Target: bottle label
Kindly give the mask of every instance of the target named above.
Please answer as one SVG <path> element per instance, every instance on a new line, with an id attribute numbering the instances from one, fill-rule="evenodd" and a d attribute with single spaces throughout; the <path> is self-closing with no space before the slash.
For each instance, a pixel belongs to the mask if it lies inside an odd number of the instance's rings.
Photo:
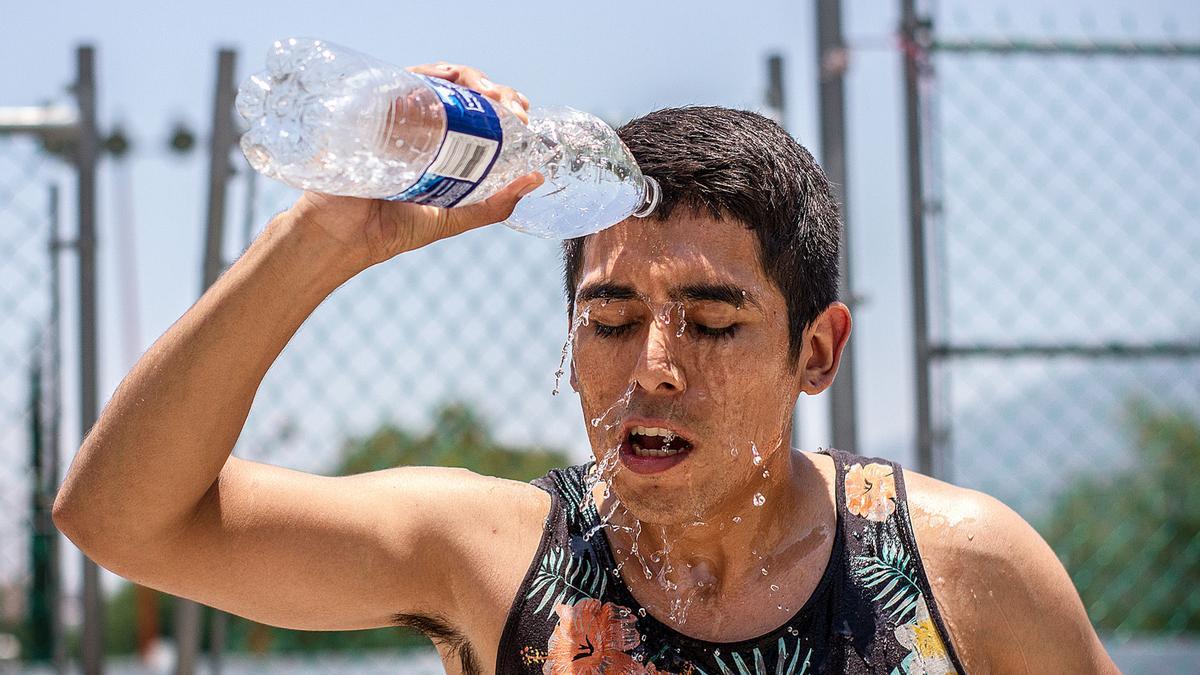
<path id="1" fill-rule="evenodd" d="M 447 129 L 437 155 L 418 181 L 403 192 L 388 199 L 441 207 L 453 207 L 474 190 L 488 173 L 498 157 L 502 142 L 502 130 L 499 118 L 490 101 L 483 96 L 469 89 L 441 79 L 421 76 L 440 97 L 446 111 Z"/>

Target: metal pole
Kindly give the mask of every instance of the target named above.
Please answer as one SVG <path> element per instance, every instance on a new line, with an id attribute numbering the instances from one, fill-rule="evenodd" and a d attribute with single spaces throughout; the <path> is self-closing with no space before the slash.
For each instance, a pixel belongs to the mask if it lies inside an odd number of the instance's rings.
<path id="1" fill-rule="evenodd" d="M 768 83 L 766 94 L 766 105 L 769 116 L 786 129 L 786 101 L 784 79 L 784 61 L 782 55 L 774 53 L 769 55 L 767 59 Z"/>
<path id="2" fill-rule="evenodd" d="M 846 162 L 844 74 L 848 65 L 848 53 L 842 37 L 840 0 L 817 0 L 818 47 L 817 55 L 821 164 L 832 186 L 841 214 L 839 295 L 841 301 L 853 309 L 855 302 L 852 290 Z M 856 428 L 857 410 L 856 406 L 853 343 L 849 343 L 844 349 L 837 377 L 830 389 L 831 400 L 830 405 L 832 445 L 842 450 L 857 451 Z"/>
<path id="3" fill-rule="evenodd" d="M 234 80 L 236 53 L 229 49 L 221 49 L 218 54 L 218 67 L 210 143 L 209 190 L 207 217 L 205 256 L 203 265 L 202 292 L 214 282 L 223 270 L 225 265 L 222 250 L 225 227 L 225 204 L 227 183 L 232 173 L 230 153 L 237 140 L 233 117 L 234 100 L 236 92 Z"/>
<path id="4" fill-rule="evenodd" d="M 44 352 L 47 335 L 44 329 L 39 331 L 36 321 L 31 336 L 31 361 L 29 371 L 29 396 L 28 400 L 30 441 L 31 527 L 29 544 L 30 562 L 30 582 L 27 589 L 27 605 L 26 614 L 29 650 L 26 656 L 31 661 L 49 661 L 53 651 L 52 608 L 53 591 L 49 571 L 53 564 L 49 543 L 58 535 L 50 516 L 53 500 L 46 479 L 46 467 L 48 459 L 45 443 L 43 408 L 46 392 L 44 384 L 45 374 Z"/>
<path id="5" fill-rule="evenodd" d="M 75 157 L 78 179 L 78 236 L 77 240 L 79 279 L 80 429 L 81 437 L 85 437 L 95 423 L 98 410 L 96 305 L 97 301 L 95 251 L 96 243 L 96 169 L 99 147 L 96 119 L 96 91 L 93 47 L 85 45 L 77 48 L 77 76 L 75 91 L 79 112 L 79 136 L 77 140 Z M 104 615 L 98 566 L 85 556 L 83 575 L 83 632 L 81 650 L 83 671 L 87 675 L 102 674 L 105 638 Z"/>
<path id="6" fill-rule="evenodd" d="M 903 75 L 905 84 L 905 118 L 909 204 L 910 258 L 912 304 L 916 427 L 916 462 L 918 471 L 932 476 L 936 472 L 932 429 L 930 376 L 931 360 L 928 330 L 928 318 L 925 243 L 925 210 L 921 131 L 920 73 L 921 59 L 925 52 L 922 40 L 927 40 L 927 34 L 917 18 L 913 0 L 902 0 L 901 22 Z"/>
<path id="7" fill-rule="evenodd" d="M 64 247 L 60 239 L 59 185 L 51 184 L 49 189 L 50 271 L 50 306 L 48 320 L 48 357 L 47 376 L 49 392 L 46 397 L 49 404 L 47 415 L 46 447 L 48 458 L 46 467 L 51 505 L 56 497 L 60 481 L 60 438 L 62 400 L 61 379 L 60 321 L 59 249 Z M 54 530 L 50 543 L 50 584 L 51 594 L 52 660 L 55 672 L 61 675 L 66 673 L 68 665 L 62 618 L 61 551 L 58 532 Z"/>
<path id="8" fill-rule="evenodd" d="M 249 170 L 244 172 L 246 179 L 246 190 L 244 202 L 243 221 L 243 251 L 250 246 L 256 223 L 257 179 L 258 171 Z"/>
<path id="9" fill-rule="evenodd" d="M 784 57 L 779 54 L 769 54 L 767 58 L 767 72 L 766 109 L 769 116 L 780 125 L 786 129 L 787 111 L 786 91 L 784 81 Z M 802 430 L 801 397 L 797 401 L 792 413 L 791 448 L 802 448 Z"/>
<path id="10" fill-rule="evenodd" d="M 237 142 L 237 131 L 234 125 L 235 76 L 236 52 L 230 49 L 221 49 L 218 55 L 218 72 L 214 102 L 210 158 L 210 180 L 206 256 L 204 266 L 204 289 L 212 285 L 225 267 L 221 244 L 224 238 L 226 187 L 233 172 L 230 163 L 230 152 Z M 211 612 L 209 652 L 210 674 L 218 675 L 222 672 L 222 658 L 225 642 L 227 614 L 214 608 Z"/>

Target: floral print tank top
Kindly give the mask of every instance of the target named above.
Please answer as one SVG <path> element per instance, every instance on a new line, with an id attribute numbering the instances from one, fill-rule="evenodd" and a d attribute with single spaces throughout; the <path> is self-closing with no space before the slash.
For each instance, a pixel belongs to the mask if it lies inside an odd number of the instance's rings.
<path id="1" fill-rule="evenodd" d="M 897 463 L 830 450 L 836 469 L 837 528 L 829 562 L 811 597 L 783 625 L 757 638 L 727 644 L 689 638 L 661 622 L 639 605 L 621 579 L 594 504 L 584 501 L 587 464 L 554 470 L 533 483 L 551 494 L 552 504 L 539 548 L 514 600 L 499 646 L 497 672 L 502 674 L 763 675 L 800 675 L 810 673 L 884 673 L 890 675 L 964 673 L 950 642 L 916 548 L 907 508 L 902 471 Z"/>

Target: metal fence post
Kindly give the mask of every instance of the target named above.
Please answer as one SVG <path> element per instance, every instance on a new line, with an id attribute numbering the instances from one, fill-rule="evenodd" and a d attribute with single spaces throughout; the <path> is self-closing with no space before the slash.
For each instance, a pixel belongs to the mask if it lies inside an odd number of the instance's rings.
<path id="1" fill-rule="evenodd" d="M 767 56 L 767 88 L 765 94 L 766 114 L 787 130 L 787 105 L 784 72 L 784 57 L 776 52 Z M 802 447 L 801 403 L 803 399 L 798 398 L 792 412 L 792 426 L 790 442 L 793 449 Z"/>
<path id="2" fill-rule="evenodd" d="M 855 304 L 852 286 L 846 163 L 844 74 L 848 65 L 848 54 L 842 36 L 840 0 L 818 0 L 816 7 L 818 28 L 817 57 L 821 164 L 831 184 L 841 212 L 839 299 L 853 310 Z M 856 435 L 857 410 L 856 406 L 853 343 L 848 343 L 844 350 L 837 378 L 830 388 L 830 406 L 832 441 L 834 447 L 853 452 L 858 450 Z"/>
<path id="3" fill-rule="evenodd" d="M 75 160 L 78 178 L 78 236 L 77 241 L 79 268 L 80 429 L 81 437 L 85 437 L 95 422 L 98 410 L 96 305 L 97 301 L 95 254 L 96 242 L 96 169 L 99 147 L 96 119 L 96 91 L 94 65 L 94 48 L 88 44 L 77 48 L 77 76 L 75 91 L 79 112 L 79 134 L 76 145 Z M 103 669 L 104 643 L 104 610 L 97 565 L 85 556 L 83 576 L 83 637 L 81 645 L 83 671 L 88 675 L 99 675 Z"/>
<path id="4" fill-rule="evenodd" d="M 935 464 L 931 415 L 930 360 L 926 271 L 925 210 L 921 130 L 920 71 L 924 48 L 919 41 L 920 23 L 915 13 L 914 0 L 902 0 L 901 31 L 903 46 L 903 74 L 905 86 L 905 125 L 909 211 L 910 257 L 914 362 L 916 442 L 915 452 L 917 470 L 928 475 L 935 475 Z"/>
<path id="5" fill-rule="evenodd" d="M 66 246 L 60 239 L 59 184 L 52 184 L 49 189 L 48 201 L 49 233 L 50 304 L 48 316 L 48 383 L 50 392 L 46 398 L 50 403 L 46 423 L 46 451 L 48 455 L 46 468 L 50 502 L 56 497 L 61 478 L 60 455 L 60 436 L 62 401 L 60 323 L 61 295 L 59 277 L 59 251 Z M 51 600 L 52 660 L 56 673 L 63 674 L 67 672 L 68 660 L 62 614 L 61 548 L 56 529 L 55 535 L 50 542 L 51 558 L 50 575 Z"/>

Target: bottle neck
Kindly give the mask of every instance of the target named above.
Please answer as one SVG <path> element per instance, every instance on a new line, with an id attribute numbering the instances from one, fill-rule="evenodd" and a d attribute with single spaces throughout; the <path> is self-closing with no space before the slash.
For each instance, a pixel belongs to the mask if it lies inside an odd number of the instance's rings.
<path id="1" fill-rule="evenodd" d="M 642 193 L 642 201 L 639 207 L 630 215 L 640 218 L 645 218 L 652 214 L 658 205 L 661 198 L 661 189 L 656 179 L 650 176 L 642 175 L 642 182 L 643 186 Z"/>

